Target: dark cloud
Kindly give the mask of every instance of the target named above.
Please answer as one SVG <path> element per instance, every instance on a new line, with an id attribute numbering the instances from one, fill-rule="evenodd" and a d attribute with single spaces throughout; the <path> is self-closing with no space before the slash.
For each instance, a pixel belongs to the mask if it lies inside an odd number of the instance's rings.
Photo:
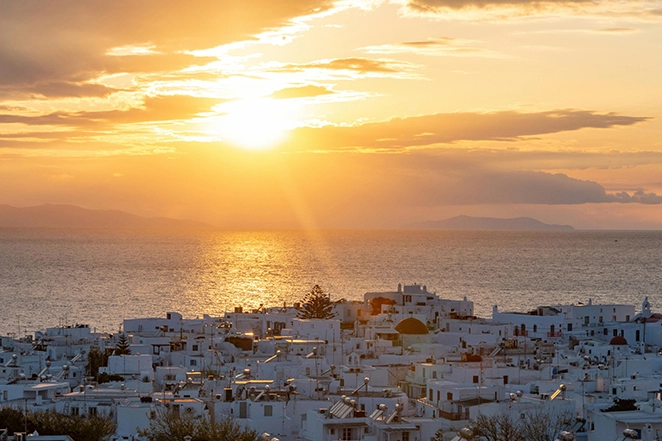
<path id="1" fill-rule="evenodd" d="M 351 58 L 345 58 L 329 60 L 323 60 L 310 63 L 296 64 L 288 64 L 276 70 L 281 71 L 301 71 L 307 69 L 349 70 L 361 73 L 392 73 L 400 71 L 389 61 L 376 60 L 365 58 L 353 57 Z"/>
<path id="2" fill-rule="evenodd" d="M 331 94 L 336 93 L 322 86 L 309 85 L 305 85 L 307 86 L 287 88 L 276 91 L 270 95 L 273 98 L 280 99 L 299 98 L 312 97 Z"/>
<path id="3" fill-rule="evenodd" d="M 531 171 L 509 171 L 497 172 L 486 170 L 469 170 L 435 178 L 428 176 L 419 183 L 420 187 L 414 193 L 413 203 L 424 205 L 470 205 L 493 204 L 531 204 L 554 205 L 572 205 L 592 203 L 625 203 L 662 204 L 662 196 L 638 190 L 630 194 L 626 192 L 607 193 L 602 185 L 592 181 L 575 179 L 563 174 L 555 174 Z"/>
<path id="4" fill-rule="evenodd" d="M 319 150 L 349 148 L 377 150 L 397 150 L 417 146 L 422 146 L 466 140 L 493 140 L 512 141 L 522 137 L 533 136 L 589 128 L 606 128 L 631 125 L 647 120 L 649 118 L 617 115 L 612 113 L 600 114 L 591 111 L 571 110 L 556 110 L 536 113 L 522 113 L 511 111 L 488 113 L 459 113 L 437 114 L 403 118 L 395 118 L 388 121 L 351 126 L 326 126 L 318 128 L 299 128 L 293 133 L 294 137 L 309 141 Z"/>
<path id="5" fill-rule="evenodd" d="M 513 172 L 493 172 L 469 173 L 460 177 L 453 182 L 444 182 L 444 189 L 437 189 L 438 197 L 430 196 L 427 202 L 443 205 L 511 204 L 571 205 L 593 203 L 629 203 L 662 204 L 662 197 L 652 193 L 646 193 L 640 190 L 630 194 L 623 192 L 612 194 L 607 193 L 603 186 L 595 182 L 575 179 L 563 174 L 554 174 L 530 171 L 515 171 Z"/>
<path id="6" fill-rule="evenodd" d="M 173 0 L 119 0 L 100 2 L 80 2 L 76 0 L 28 0 L 14 1 L 0 0 L 0 86 L 19 86 L 37 87 L 42 83 L 80 82 L 91 79 L 102 73 L 124 71 L 156 71 L 182 68 L 199 62 L 182 51 L 208 48 L 235 41 L 249 39 L 260 31 L 284 25 L 292 18 L 330 7 L 332 3 L 326 0 L 304 0 L 277 2 L 258 0 L 249 3 L 238 0 L 207 1 L 195 0 L 184 2 Z M 155 54 L 120 56 L 109 55 L 111 49 L 128 46 L 152 47 Z"/>
<path id="7" fill-rule="evenodd" d="M 608 195 L 609 202 L 633 203 L 637 203 L 653 205 L 662 204 L 662 195 L 658 195 L 655 193 L 646 193 L 642 190 L 638 190 L 631 194 L 624 191 Z"/>
<path id="8" fill-rule="evenodd" d="M 517 162 L 509 164 L 510 169 L 500 166 L 494 168 L 494 162 L 499 162 L 501 155 L 509 156 L 510 152 L 493 151 L 470 154 L 465 150 L 455 151 L 450 149 L 440 153 L 417 152 L 400 155 L 360 155 L 352 159 L 361 174 L 361 170 L 382 170 L 377 178 L 372 171 L 370 179 L 360 184 L 364 194 L 371 194 L 373 198 L 382 198 L 383 205 L 389 203 L 401 206 L 445 206 L 509 204 L 557 205 L 574 205 L 594 203 L 623 203 L 662 204 L 662 196 L 639 189 L 632 191 L 608 192 L 597 182 L 572 178 L 568 174 L 516 169 Z M 528 153 L 523 153 L 524 158 L 528 157 Z M 657 156 L 658 164 L 662 158 Z"/>
<path id="9" fill-rule="evenodd" d="M 607 202 L 608 197 L 603 187 L 594 182 L 574 179 L 562 174 L 551 174 L 547 173 L 522 171 L 523 172 L 491 172 L 471 173 L 461 176 L 453 182 L 446 182 L 444 189 L 434 201 L 439 204 L 448 205 L 509 204 L 543 204 L 547 205 L 570 204 L 581 204 L 595 202 Z"/>

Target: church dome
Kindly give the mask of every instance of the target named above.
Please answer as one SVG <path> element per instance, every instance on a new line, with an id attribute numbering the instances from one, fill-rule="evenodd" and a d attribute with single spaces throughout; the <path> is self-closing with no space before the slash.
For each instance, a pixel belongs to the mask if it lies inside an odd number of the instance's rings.
<path id="1" fill-rule="evenodd" d="M 626 345 L 628 344 L 626 339 L 624 337 L 620 336 L 616 336 L 611 339 L 609 344 L 612 345 Z"/>
<path id="2" fill-rule="evenodd" d="M 413 317 L 409 317 L 400 321 L 395 327 L 395 330 L 401 334 L 410 335 L 424 335 L 429 333 L 426 325 L 421 321 Z"/>

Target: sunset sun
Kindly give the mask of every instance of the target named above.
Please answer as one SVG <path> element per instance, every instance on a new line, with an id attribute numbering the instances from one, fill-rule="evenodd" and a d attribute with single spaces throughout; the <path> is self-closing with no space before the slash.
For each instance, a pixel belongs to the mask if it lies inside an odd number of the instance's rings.
<path id="1" fill-rule="evenodd" d="M 277 100 L 267 99 L 237 100 L 223 107 L 225 114 L 215 122 L 212 131 L 228 143 L 247 150 L 264 150 L 272 148 L 285 139 L 292 122 L 292 112 L 287 106 L 281 105 Z"/>

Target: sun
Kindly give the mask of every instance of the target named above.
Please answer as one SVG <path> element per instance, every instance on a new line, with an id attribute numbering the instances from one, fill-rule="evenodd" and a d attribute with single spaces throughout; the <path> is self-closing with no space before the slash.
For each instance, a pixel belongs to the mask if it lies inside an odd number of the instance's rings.
<path id="1" fill-rule="evenodd" d="M 265 150 L 273 147 L 284 140 L 292 126 L 293 114 L 291 107 L 284 105 L 281 101 L 267 98 L 253 99 L 239 100 L 228 103 L 220 109 L 224 114 L 215 120 L 212 131 L 225 141 L 235 146 L 249 150 Z"/>

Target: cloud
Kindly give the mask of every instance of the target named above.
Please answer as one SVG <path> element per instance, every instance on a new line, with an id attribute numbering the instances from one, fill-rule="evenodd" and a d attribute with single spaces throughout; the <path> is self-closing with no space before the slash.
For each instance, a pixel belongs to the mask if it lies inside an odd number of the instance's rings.
<path id="1" fill-rule="evenodd" d="M 444 9 L 460 9 L 470 7 L 483 8 L 497 6 L 537 5 L 554 4 L 558 5 L 581 4 L 590 4 L 593 0 L 501 0 L 408 0 L 408 7 L 418 12 L 427 13 L 437 13 Z"/>
<path id="2" fill-rule="evenodd" d="M 276 8 L 271 0 L 257 0 L 249 3 L 239 0 L 214 1 L 192 0 L 184 3 L 174 0 L 120 0 L 105 2 L 81 2 L 74 0 L 56 0 L 45 2 L 37 0 L 22 0 L 18 2 L 3 2 L 0 22 L 0 86 L 33 87 L 39 88 L 41 84 L 83 83 L 107 72 L 176 70 L 199 62 L 185 51 L 209 48 L 236 41 L 249 39 L 259 32 L 284 25 L 293 18 L 329 8 L 333 5 L 328 0 L 303 0 L 279 2 Z M 123 56 L 112 55 L 112 49 L 132 46 L 153 48 L 153 52 Z"/>
<path id="3" fill-rule="evenodd" d="M 511 171 L 503 172 L 481 171 L 471 171 L 457 175 L 449 179 L 445 177 L 423 185 L 419 190 L 416 202 L 425 205 L 470 205 L 493 204 L 532 204 L 555 205 L 572 205 L 592 203 L 625 203 L 662 204 L 662 196 L 638 190 L 631 194 L 625 192 L 607 193 L 602 185 L 592 181 L 575 179 L 563 174 L 555 174 L 531 171 Z"/>
<path id="4" fill-rule="evenodd" d="M 387 121 L 349 126 L 325 126 L 317 128 L 299 128 L 293 132 L 293 137 L 300 139 L 320 150 L 352 149 L 370 151 L 378 150 L 391 151 L 403 150 L 412 147 L 423 146 L 467 140 L 491 140 L 512 141 L 525 137 L 576 130 L 584 128 L 607 128 L 632 125 L 646 120 L 649 118 L 617 115 L 612 113 L 601 114 L 590 111 L 574 110 L 555 110 L 535 113 L 522 113 L 514 111 L 507 111 L 488 113 L 444 113 L 403 118 L 394 118 Z"/>
<path id="5" fill-rule="evenodd" d="M 617 28 L 606 28 L 598 29 L 597 32 L 605 33 L 618 34 L 624 34 L 629 33 L 638 32 L 638 29 L 634 28 L 626 28 L 621 27 Z"/>
<path id="6" fill-rule="evenodd" d="M 112 124 L 118 124 L 174 120 L 190 118 L 203 112 L 210 111 L 212 106 L 221 103 L 219 99 L 196 97 L 185 95 L 174 95 L 172 96 L 163 96 L 145 97 L 142 107 L 133 107 L 126 110 L 66 112 L 60 111 L 38 116 L 15 115 L 9 114 L 0 114 L 0 124 L 17 123 L 36 126 L 43 125 L 63 125 L 75 127 L 85 127 L 106 126 Z"/>
<path id="7" fill-rule="evenodd" d="M 69 81 L 45 81 L 33 84 L 11 85 L 0 86 L 0 99 L 7 99 L 42 98 L 83 97 L 105 97 L 120 90 L 100 84 Z"/>
<path id="8" fill-rule="evenodd" d="M 314 97 L 323 95 L 334 94 L 335 92 L 326 88 L 322 86 L 306 85 L 306 86 L 286 88 L 276 91 L 271 94 L 271 97 L 277 99 L 302 98 L 310 97 Z"/>
<path id="9" fill-rule="evenodd" d="M 543 172 L 525 171 L 515 171 L 511 172 L 501 172 L 469 173 L 461 177 L 454 182 L 444 182 L 443 193 L 437 190 L 438 196 L 431 195 L 428 202 L 445 205 L 510 204 L 574 205 L 592 203 L 629 203 L 662 204 L 662 197 L 654 193 L 646 193 L 640 190 L 630 195 L 626 192 L 610 194 L 605 191 L 604 187 L 593 181 L 575 179 L 563 174 L 552 174 Z"/>
<path id="10" fill-rule="evenodd" d="M 530 16 L 545 16 L 558 17 L 559 14 L 573 16 L 581 15 L 585 16 L 608 17 L 628 17 L 658 20 L 656 9 L 650 9 L 654 3 L 639 2 L 632 0 L 624 2 L 617 2 L 613 0 L 469 0 L 407 0 L 404 12 L 410 15 L 436 16 L 446 19 L 452 18 L 473 20 L 482 18 L 487 19 L 507 20 Z"/>
<path id="11" fill-rule="evenodd" d="M 655 193 L 647 193 L 642 190 L 638 190 L 631 194 L 624 191 L 608 195 L 609 202 L 632 203 L 639 203 L 643 204 L 652 205 L 662 204 L 662 195 L 658 195 Z"/>
<path id="12" fill-rule="evenodd" d="M 357 168 L 350 187 L 362 189 L 364 195 L 371 194 L 373 199 L 380 199 L 379 203 L 400 206 L 425 207 L 522 204 L 541 205 L 567 205 L 619 203 L 662 204 L 662 196 L 639 189 L 632 191 L 607 192 L 603 186 L 593 181 L 574 178 L 562 173 L 552 173 L 540 171 L 515 169 L 519 163 L 501 164 L 495 167 L 494 162 L 504 162 L 498 158 L 511 152 L 479 152 L 475 155 L 463 150 L 458 152 L 451 149 L 441 152 L 417 151 L 402 155 L 361 155 L 351 158 Z M 369 170 L 368 179 L 361 181 L 359 177 Z M 375 176 L 375 170 L 379 170 L 379 175 Z M 525 159 L 528 154 L 522 153 Z"/>
<path id="13" fill-rule="evenodd" d="M 322 69 L 338 71 L 339 70 L 345 70 L 357 72 L 364 74 L 371 73 L 394 73 L 400 70 L 399 63 L 391 60 L 376 60 L 365 58 L 354 57 L 350 58 L 344 58 L 321 60 L 308 63 L 294 64 L 287 64 L 274 70 L 279 71 L 298 72 L 309 69 Z"/>
<path id="14" fill-rule="evenodd" d="M 492 57 L 490 58 L 504 57 L 504 55 L 497 52 L 475 46 L 475 41 L 450 37 L 441 37 L 419 41 L 404 42 L 397 44 L 390 44 L 370 46 L 361 49 L 372 54 L 383 54 L 412 53 L 421 55 L 436 56 L 477 57 Z"/>

